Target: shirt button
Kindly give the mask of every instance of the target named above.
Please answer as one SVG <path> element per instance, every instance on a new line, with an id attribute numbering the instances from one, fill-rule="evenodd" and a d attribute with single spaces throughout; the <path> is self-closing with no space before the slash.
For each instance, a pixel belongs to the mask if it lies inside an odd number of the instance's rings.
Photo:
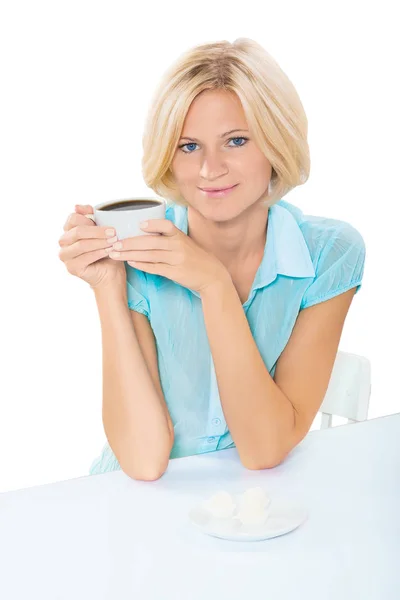
<path id="1" fill-rule="evenodd" d="M 222 424 L 221 423 L 221 420 L 218 418 L 216 418 L 212 420 L 212 424 L 217 426 L 218 425 Z"/>
<path id="2" fill-rule="evenodd" d="M 209 437 L 207 440 L 208 443 L 212 443 L 214 442 L 216 438 L 214 437 Z"/>

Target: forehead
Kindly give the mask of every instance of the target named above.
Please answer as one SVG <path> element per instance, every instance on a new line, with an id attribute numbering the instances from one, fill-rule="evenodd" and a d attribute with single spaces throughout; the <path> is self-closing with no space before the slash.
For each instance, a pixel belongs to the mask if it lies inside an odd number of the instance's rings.
<path id="1" fill-rule="evenodd" d="M 234 93 L 221 90 L 208 90 L 198 95 L 192 102 L 185 119 L 184 126 L 184 133 L 193 134 L 200 133 L 210 126 L 221 128 L 221 133 L 230 129 L 243 127 L 247 128 L 247 123 L 243 109 L 240 100 Z M 199 125 L 201 128 L 199 132 Z"/>

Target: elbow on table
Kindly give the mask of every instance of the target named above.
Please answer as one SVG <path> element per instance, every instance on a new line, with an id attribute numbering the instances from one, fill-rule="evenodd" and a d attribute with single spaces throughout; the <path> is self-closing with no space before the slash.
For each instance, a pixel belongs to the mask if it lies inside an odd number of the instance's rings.
<path id="1" fill-rule="evenodd" d="M 127 460 L 120 460 L 119 463 L 122 471 L 132 479 L 140 481 L 155 481 L 161 478 L 167 470 L 174 441 L 173 435 L 164 449 L 162 449 L 162 453 L 153 454 L 153 457 L 147 456 L 143 459 L 142 455 L 140 460 L 132 460 L 132 455 L 137 455 L 137 453 L 132 452 L 130 458 Z"/>
<path id="2" fill-rule="evenodd" d="M 139 481 L 155 481 L 159 479 L 163 476 L 167 469 L 168 463 L 165 467 L 155 468 L 140 469 L 134 468 L 122 468 L 126 475 L 128 475 L 131 479 Z"/>
<path id="3" fill-rule="evenodd" d="M 131 479 L 141 481 L 155 481 L 161 478 L 167 470 L 169 464 L 170 450 L 162 459 L 144 462 L 142 460 L 139 464 L 136 462 L 130 462 L 120 463 L 121 468 L 125 474 L 129 476 Z"/>
<path id="4" fill-rule="evenodd" d="M 273 456 L 265 458 L 251 457 L 241 458 L 241 462 L 244 467 L 250 470 L 259 470 L 272 469 L 278 466 L 283 462 L 287 455 L 280 455 L 278 456 Z"/>

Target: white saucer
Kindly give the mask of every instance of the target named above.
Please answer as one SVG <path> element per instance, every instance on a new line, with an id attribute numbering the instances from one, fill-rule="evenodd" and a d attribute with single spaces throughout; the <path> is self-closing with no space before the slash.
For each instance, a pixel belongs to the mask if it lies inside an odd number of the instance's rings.
<path id="1" fill-rule="evenodd" d="M 214 537 L 232 541 L 260 541 L 284 535 L 292 531 L 301 525 L 308 517 L 307 511 L 303 508 L 292 503 L 284 501 L 279 501 L 271 499 L 270 512 L 268 517 L 265 523 L 261 525 L 244 525 L 238 518 L 234 516 L 230 518 L 216 518 L 203 506 L 198 506 L 190 510 L 188 517 L 191 523 L 204 533 Z"/>

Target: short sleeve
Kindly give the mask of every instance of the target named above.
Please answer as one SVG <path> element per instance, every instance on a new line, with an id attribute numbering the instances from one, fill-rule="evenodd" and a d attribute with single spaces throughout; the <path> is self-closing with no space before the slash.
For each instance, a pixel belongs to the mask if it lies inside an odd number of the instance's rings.
<path id="1" fill-rule="evenodd" d="M 125 263 L 127 279 L 127 297 L 129 309 L 144 314 L 148 319 L 150 314 L 150 309 L 147 290 L 147 283 L 146 274 L 142 271 L 136 269 Z"/>
<path id="2" fill-rule="evenodd" d="M 300 310 L 327 300 L 356 286 L 356 294 L 361 287 L 364 270 L 365 256 L 366 252 L 364 240 L 360 233 L 351 225 L 343 222 L 322 249 L 316 268 L 316 276 L 304 293 Z"/>

